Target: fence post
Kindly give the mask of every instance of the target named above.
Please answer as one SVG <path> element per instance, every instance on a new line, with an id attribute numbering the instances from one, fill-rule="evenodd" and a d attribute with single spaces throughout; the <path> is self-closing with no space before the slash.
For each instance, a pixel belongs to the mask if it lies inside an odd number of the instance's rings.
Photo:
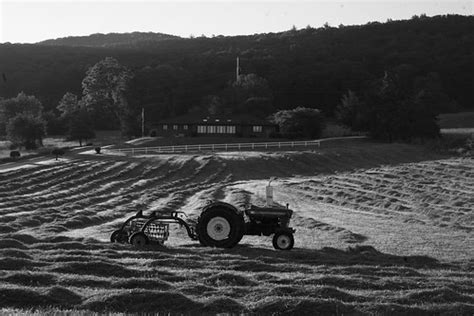
<path id="1" fill-rule="evenodd" d="M 278 147 L 281 148 L 281 142 L 278 142 Z"/>
<path id="2" fill-rule="evenodd" d="M 305 141 L 305 147 L 307 147 L 307 141 Z"/>
<path id="3" fill-rule="evenodd" d="M 225 145 L 225 149 L 227 152 L 227 142 Z"/>
<path id="4" fill-rule="evenodd" d="M 176 147 L 172 146 L 172 151 L 174 154 L 174 148 Z"/>
<path id="5" fill-rule="evenodd" d="M 292 141 L 291 146 L 294 147 L 294 142 L 293 143 Z"/>
<path id="6" fill-rule="evenodd" d="M 214 151 L 214 148 L 215 150 L 214 144 L 212 144 L 212 151 Z"/>
<path id="7" fill-rule="evenodd" d="M 187 144 L 186 146 L 185 144 L 185 152 L 187 152 L 188 148 Z"/>
<path id="8" fill-rule="evenodd" d="M 239 152 L 241 148 L 241 144 L 239 142 L 238 146 Z"/>
<path id="9" fill-rule="evenodd" d="M 132 149 L 132 157 L 134 154 L 135 149 L 133 147 Z"/>
<path id="10" fill-rule="evenodd" d="M 268 147 L 268 143 L 265 143 L 265 149 L 269 148 Z"/>

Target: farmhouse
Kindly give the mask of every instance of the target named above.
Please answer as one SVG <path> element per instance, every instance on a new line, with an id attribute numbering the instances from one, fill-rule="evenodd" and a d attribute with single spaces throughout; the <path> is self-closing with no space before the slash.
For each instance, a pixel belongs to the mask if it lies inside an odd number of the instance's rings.
<path id="1" fill-rule="evenodd" d="M 187 115 L 178 117 L 166 119 L 152 125 L 150 131 L 150 136 L 223 136 L 246 137 L 268 137 L 273 133 L 278 132 L 278 125 L 273 124 L 268 121 L 247 116 L 218 117 L 216 116 L 197 116 Z"/>

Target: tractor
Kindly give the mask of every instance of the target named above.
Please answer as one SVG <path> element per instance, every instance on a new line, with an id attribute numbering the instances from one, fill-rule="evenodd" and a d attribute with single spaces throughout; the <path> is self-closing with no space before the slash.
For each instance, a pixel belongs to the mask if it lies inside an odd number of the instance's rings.
<path id="1" fill-rule="evenodd" d="M 236 246 L 245 235 L 269 236 L 273 234 L 272 242 L 275 249 L 282 250 L 291 250 L 295 244 L 293 234 L 295 230 L 288 225 L 293 212 L 288 206 L 284 207 L 273 205 L 273 192 L 270 182 L 267 188 L 267 204 L 262 207 L 251 205 L 243 211 L 228 203 L 220 201 L 210 201 L 202 210 L 195 226 L 186 221 L 182 212 L 173 212 L 166 214 L 154 212 L 146 216 L 141 211 L 126 220 L 119 229 L 113 232 L 111 236 L 111 242 L 129 243 L 137 247 L 142 247 L 151 243 L 163 244 L 169 238 L 169 224 L 178 224 L 185 228 L 189 237 L 193 240 L 199 241 L 201 245 L 210 247 L 229 248 Z"/>

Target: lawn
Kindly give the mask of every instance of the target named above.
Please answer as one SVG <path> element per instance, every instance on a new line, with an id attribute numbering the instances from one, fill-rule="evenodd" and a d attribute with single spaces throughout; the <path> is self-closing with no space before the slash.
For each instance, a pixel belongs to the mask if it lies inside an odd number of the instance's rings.
<path id="1" fill-rule="evenodd" d="M 439 124 L 441 129 L 445 129 L 466 128 L 474 128 L 474 112 L 460 112 L 458 113 L 448 113 L 439 115 Z"/>

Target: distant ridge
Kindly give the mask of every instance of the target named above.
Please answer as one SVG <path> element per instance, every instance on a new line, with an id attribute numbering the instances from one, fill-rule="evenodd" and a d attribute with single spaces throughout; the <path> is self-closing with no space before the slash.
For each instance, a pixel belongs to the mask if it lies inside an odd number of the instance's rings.
<path id="1" fill-rule="evenodd" d="M 85 36 L 71 36 L 62 38 L 45 40 L 37 43 L 38 45 L 59 46 L 71 46 L 94 47 L 117 47 L 115 46 L 126 47 L 128 46 L 133 47 L 139 43 L 148 42 L 158 42 L 173 39 L 179 39 L 181 37 L 167 34 L 148 32 L 134 32 L 130 33 L 110 33 L 106 34 L 98 33 Z"/>

